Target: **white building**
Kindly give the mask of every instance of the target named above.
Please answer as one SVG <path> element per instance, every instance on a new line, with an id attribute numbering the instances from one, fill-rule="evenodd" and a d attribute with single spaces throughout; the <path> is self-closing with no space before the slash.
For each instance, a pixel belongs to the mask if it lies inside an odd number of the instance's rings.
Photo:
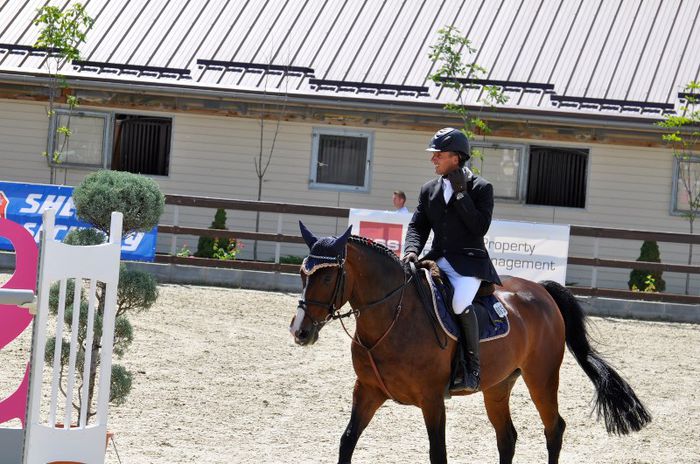
<path id="1" fill-rule="evenodd" d="M 442 107 L 456 96 L 426 78 L 437 67 L 427 56 L 440 28 L 452 24 L 469 37 L 477 51 L 471 58 L 488 70 L 465 96 L 473 111 L 489 121 L 494 133 L 474 141 L 486 155 L 481 173 L 496 186 L 495 218 L 675 232 L 689 231 L 676 190 L 676 162 L 655 123 L 681 107 L 683 89 L 700 72 L 700 2 L 623 0 L 515 0 L 257 1 L 161 1 L 91 0 L 85 9 L 96 21 L 80 48 L 82 61 L 64 64 L 60 70 L 81 102 L 80 115 L 73 118 L 68 157 L 53 167 L 55 182 L 75 185 L 91 170 L 103 167 L 143 173 L 154 177 L 166 193 L 246 199 L 258 198 L 254 160 L 263 149 L 263 164 L 274 143 L 271 162 L 263 183 L 262 200 L 270 201 L 390 210 L 393 190 L 405 190 L 409 209 L 415 207 L 418 188 L 433 174 L 424 147 L 435 130 L 460 121 Z M 42 155 L 50 130 L 46 115 L 47 51 L 33 48 L 39 29 L 31 24 L 43 0 L 0 2 L 0 180 L 48 183 L 53 172 Z M 636 260 L 640 243 L 603 240 L 599 256 Z M 509 102 L 493 108 L 478 103 L 485 84 L 503 87 Z M 625 288 L 629 270 L 600 269 L 598 286 Z M 664 262 L 686 263 L 688 247 L 660 243 Z M 214 211 L 181 214 L 180 225 L 209 226 Z M 229 212 L 230 229 L 252 230 L 252 214 Z M 590 256 L 592 240 L 573 236 L 570 255 Z M 590 268 L 570 266 L 568 281 L 589 285 Z M 343 227 L 334 220 L 308 220 L 329 234 Z M 682 291 L 682 275 L 665 273 L 669 291 Z M 275 231 L 277 218 L 263 216 L 263 230 Z M 285 233 L 297 234 L 295 219 L 285 222 Z M 283 254 L 303 254 L 303 248 L 291 246 Z M 76 2 L 50 1 L 61 9 Z"/>

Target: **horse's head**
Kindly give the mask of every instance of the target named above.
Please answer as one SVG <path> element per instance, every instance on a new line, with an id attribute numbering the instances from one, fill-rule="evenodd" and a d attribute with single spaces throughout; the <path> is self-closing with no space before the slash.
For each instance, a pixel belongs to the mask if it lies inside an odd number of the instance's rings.
<path id="1" fill-rule="evenodd" d="M 351 226 L 342 236 L 317 238 L 300 222 L 301 233 L 310 250 L 309 255 L 305 258 L 300 271 L 303 286 L 302 295 L 297 308 L 297 312 L 291 322 L 290 329 L 296 343 L 302 345 L 312 344 L 317 341 L 320 329 L 330 320 L 336 316 L 339 309 L 346 303 L 345 290 L 346 275 L 345 270 L 346 245 L 351 232 Z"/>

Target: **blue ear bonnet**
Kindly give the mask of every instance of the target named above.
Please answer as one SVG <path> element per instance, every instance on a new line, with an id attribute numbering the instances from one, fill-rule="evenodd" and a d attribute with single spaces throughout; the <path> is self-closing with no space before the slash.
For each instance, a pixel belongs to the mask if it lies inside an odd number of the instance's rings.
<path id="1" fill-rule="evenodd" d="M 351 227 L 342 235 L 338 237 L 333 236 L 329 237 L 316 238 L 300 221 L 300 228 L 302 235 L 310 250 L 310 253 L 303 263 L 303 269 L 308 275 L 321 266 L 336 265 L 343 261 L 345 257 L 348 238 L 351 232 Z"/>

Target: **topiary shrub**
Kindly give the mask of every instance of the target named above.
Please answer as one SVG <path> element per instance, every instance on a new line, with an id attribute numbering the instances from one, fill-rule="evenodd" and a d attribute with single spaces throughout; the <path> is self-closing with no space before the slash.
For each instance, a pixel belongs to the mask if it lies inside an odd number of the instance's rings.
<path id="1" fill-rule="evenodd" d="M 123 234 L 127 235 L 133 232 L 145 232 L 157 225 L 164 210 L 164 197 L 155 181 L 145 176 L 125 172 L 101 170 L 87 176 L 79 186 L 74 190 L 73 197 L 78 217 L 108 235 L 112 211 L 120 211 L 123 215 Z"/>
<path id="2" fill-rule="evenodd" d="M 665 282 L 662 277 L 662 271 L 655 271 L 639 269 L 633 269 L 630 274 L 630 279 L 627 284 L 630 290 L 650 291 L 663 292 L 666 288 Z M 656 241 L 644 241 L 641 247 L 640 254 L 636 261 L 641 262 L 661 262 L 660 257 L 660 251 Z"/>
<path id="3" fill-rule="evenodd" d="M 195 253 L 195 257 L 207 258 L 211 258 L 215 257 L 216 250 L 215 249 L 219 239 L 215 237 L 200 237 L 198 243 L 197 251 Z M 226 211 L 223 209 L 217 209 L 215 215 L 214 220 L 209 228 L 217 230 L 226 230 Z"/>
<path id="4" fill-rule="evenodd" d="M 109 229 L 112 211 L 120 211 L 124 216 L 123 228 L 125 236 L 130 233 L 150 230 L 157 224 L 164 207 L 164 198 L 157 184 L 152 180 L 140 175 L 113 171 L 100 171 L 89 175 L 74 191 L 74 201 L 77 215 L 80 219 L 92 224 L 94 228 L 73 230 L 65 236 L 64 244 L 83 246 L 105 243 Z M 141 271 L 127 269 L 123 264 L 120 269 L 117 299 L 113 353 L 117 359 L 121 358 L 133 341 L 133 327 L 126 316 L 149 309 L 156 302 L 158 295 L 157 283 L 151 274 Z M 93 397 L 100 357 L 100 342 L 106 289 L 103 283 L 97 282 L 97 308 L 95 316 L 95 337 L 91 347 L 86 346 L 88 301 L 86 288 L 80 288 L 80 313 L 77 337 L 80 345 L 76 359 L 80 388 L 87 381 L 90 408 Z M 115 363 L 112 367 L 110 390 L 110 401 L 115 405 L 123 404 L 132 388 L 133 375 L 124 367 Z M 71 279 L 67 281 L 66 302 L 64 318 L 69 338 L 72 318 L 75 280 Z M 57 315 L 59 288 L 57 283 L 50 288 L 49 305 L 51 313 Z M 85 355 L 87 349 L 92 350 L 89 379 L 82 378 Z M 52 364 L 56 338 L 51 338 L 47 341 L 46 362 Z M 61 361 L 62 366 L 68 365 L 67 348 Z M 86 412 L 88 418 L 96 414 L 92 409 Z M 65 339 L 61 341 L 66 348 L 69 344 Z"/>

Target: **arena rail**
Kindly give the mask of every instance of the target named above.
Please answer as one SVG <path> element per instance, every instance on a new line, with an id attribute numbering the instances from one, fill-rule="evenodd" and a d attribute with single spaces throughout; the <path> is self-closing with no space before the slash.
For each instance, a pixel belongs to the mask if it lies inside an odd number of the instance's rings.
<path id="1" fill-rule="evenodd" d="M 341 218 L 348 218 L 350 210 L 346 208 L 232 199 L 178 195 L 166 195 L 166 204 L 174 206 L 173 224 L 162 224 L 158 226 L 159 232 L 165 234 L 171 234 L 170 254 L 157 254 L 155 262 L 162 263 L 276 272 L 297 273 L 300 266 L 280 263 L 280 244 L 285 243 L 304 243 L 302 237 L 282 234 L 283 216 L 289 214 Z M 700 266 L 665 263 L 651 263 L 635 261 L 611 259 L 603 259 L 599 257 L 600 239 L 641 240 L 652 240 L 660 242 L 700 245 L 700 235 L 664 232 L 632 230 L 572 225 L 569 232 L 573 236 L 592 237 L 594 241 L 591 257 L 569 256 L 567 264 L 588 266 L 592 268 L 591 287 L 568 286 L 575 295 L 688 304 L 700 304 L 700 296 L 665 293 L 641 292 L 597 287 L 598 268 L 616 268 L 674 272 L 688 274 L 700 274 Z M 177 256 L 177 235 L 187 235 L 254 240 L 277 243 L 274 262 L 247 261 L 243 260 L 226 261 L 202 258 Z M 178 225 L 179 219 L 180 207 L 219 208 L 230 210 L 278 213 L 277 233 L 243 231 L 239 230 L 216 230 L 205 228 L 182 227 Z"/>

